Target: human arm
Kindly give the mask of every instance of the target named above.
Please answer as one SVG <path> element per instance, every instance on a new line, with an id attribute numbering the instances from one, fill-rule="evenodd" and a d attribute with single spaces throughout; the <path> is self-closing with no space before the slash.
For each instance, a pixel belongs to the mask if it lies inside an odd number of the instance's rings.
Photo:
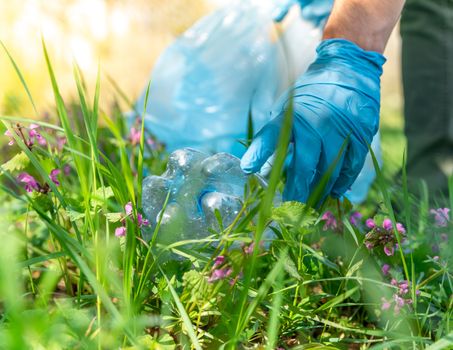
<path id="1" fill-rule="evenodd" d="M 353 42 L 363 49 L 369 51 L 383 52 L 392 31 L 400 16 L 405 0 L 336 0 L 330 16 L 324 30 L 323 39 L 342 38 Z"/>

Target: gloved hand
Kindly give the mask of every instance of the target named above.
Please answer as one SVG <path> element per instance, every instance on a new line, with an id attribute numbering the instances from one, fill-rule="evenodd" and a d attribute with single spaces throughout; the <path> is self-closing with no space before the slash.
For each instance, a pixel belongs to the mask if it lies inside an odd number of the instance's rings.
<path id="1" fill-rule="evenodd" d="M 244 172 L 251 173 L 258 172 L 276 149 L 283 117 L 292 93 L 294 110 L 292 134 L 293 155 L 288 168 L 284 199 L 306 202 L 308 197 L 337 158 L 344 143 L 347 142 L 346 150 L 341 156 L 324 190 L 324 197 L 329 194 L 339 198 L 352 184 L 362 168 L 370 145 L 379 125 L 380 97 L 380 78 L 385 58 L 379 53 L 365 51 L 352 42 L 342 39 L 330 39 L 321 42 L 317 50 L 317 59 L 301 77 L 290 91 L 284 95 L 272 112 L 274 118 L 259 131 L 251 145 L 241 160 L 241 166 Z"/>

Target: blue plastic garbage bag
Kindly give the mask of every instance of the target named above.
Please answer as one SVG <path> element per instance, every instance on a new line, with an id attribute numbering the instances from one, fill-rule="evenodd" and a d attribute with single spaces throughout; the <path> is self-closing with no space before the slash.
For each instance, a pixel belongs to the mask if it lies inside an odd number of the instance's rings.
<path id="1" fill-rule="evenodd" d="M 192 147 L 209 153 L 226 152 L 241 158 L 246 149 L 240 141 L 246 139 L 248 115 L 251 111 L 255 133 L 270 120 L 270 111 L 280 95 L 304 72 L 315 56 L 315 49 L 321 39 L 322 27 L 332 5 L 332 0 L 240 0 L 231 2 L 199 21 L 171 44 L 160 57 L 152 71 L 149 97 L 145 117 L 145 127 L 172 151 L 186 147 Z M 354 202 L 361 202 L 375 176 L 372 161 L 368 159 L 362 173 L 347 196 Z M 277 24 L 275 20 L 284 8 L 292 8 L 293 16 L 287 15 L 284 22 Z M 146 93 L 145 89 L 135 106 L 138 113 L 143 113 Z M 379 155 L 379 137 L 373 143 L 373 150 Z M 294 6 L 298 1 L 302 7 Z"/>
<path id="2" fill-rule="evenodd" d="M 285 91 L 301 72 L 301 61 L 306 61 L 304 69 L 312 60 L 315 54 L 315 49 L 320 40 L 321 31 L 298 16 L 296 25 L 303 28 L 298 33 L 299 40 L 291 46 L 297 49 L 288 48 L 285 35 L 278 32 L 287 30 L 274 22 L 274 16 L 280 9 L 288 4 L 290 0 L 242 0 L 234 1 L 203 18 L 170 45 L 156 63 L 150 78 L 151 84 L 145 119 L 147 129 L 165 144 L 170 151 L 185 147 L 191 147 L 210 152 L 227 152 L 239 157 L 244 153 L 245 147 L 238 141 L 246 139 L 247 132 L 247 118 L 250 110 L 253 117 L 254 130 L 259 130 L 270 118 L 270 109 L 281 93 Z M 301 58 L 297 64 L 297 72 L 289 74 L 288 51 L 291 56 L 297 54 Z M 136 103 L 136 109 L 140 114 L 144 108 L 145 92 Z M 294 28 L 289 28 L 288 32 L 295 32 Z"/>

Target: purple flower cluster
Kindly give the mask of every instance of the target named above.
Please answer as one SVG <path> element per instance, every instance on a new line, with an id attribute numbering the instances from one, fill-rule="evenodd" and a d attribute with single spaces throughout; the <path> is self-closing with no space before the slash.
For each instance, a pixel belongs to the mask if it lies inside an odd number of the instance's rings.
<path id="1" fill-rule="evenodd" d="M 336 230 L 340 229 L 341 226 L 334 214 L 330 211 L 326 211 L 322 216 L 320 220 L 324 222 L 323 231 L 332 230 Z M 360 212 L 354 211 L 356 212 L 352 212 L 349 216 L 349 222 L 354 226 L 359 227 L 361 223 L 362 215 Z"/>
<path id="2" fill-rule="evenodd" d="M 140 144 L 141 134 L 141 130 L 138 129 L 134 127 L 131 127 L 129 136 L 129 140 L 133 146 Z"/>
<path id="3" fill-rule="evenodd" d="M 404 227 L 401 223 L 396 223 L 397 232 L 394 231 L 392 222 L 389 218 L 384 220 L 381 226 L 378 226 L 373 219 L 366 219 L 366 226 L 371 230 L 366 234 L 365 238 L 364 243 L 367 249 L 372 250 L 378 247 L 382 247 L 384 252 L 388 256 L 393 256 L 395 251 L 398 247 L 397 241 L 397 236 L 398 234 L 402 243 L 405 238 L 406 231 Z"/>
<path id="4" fill-rule="evenodd" d="M 434 218 L 436 226 L 441 227 L 447 227 L 448 224 L 450 220 L 450 216 L 449 215 L 450 209 L 448 208 L 439 208 L 437 209 L 432 209 L 431 208 L 430 213 L 434 215 Z"/>
<path id="5" fill-rule="evenodd" d="M 361 213 L 357 211 L 353 212 L 352 212 L 349 218 L 350 223 L 354 226 L 358 227 L 360 225 L 362 217 L 363 217 Z"/>
<path id="6" fill-rule="evenodd" d="M 395 314 L 399 314 L 400 310 L 405 306 L 403 305 L 409 305 L 413 303 L 411 296 L 410 289 L 410 284 L 408 281 L 404 280 L 400 282 L 393 278 L 390 283 L 397 288 L 397 292 L 393 294 L 392 298 L 388 300 L 382 296 L 381 300 L 382 304 L 381 305 L 381 310 L 390 310 L 393 305 L 393 310 Z M 420 293 L 417 289 L 416 293 L 417 297 Z"/>
<path id="7" fill-rule="evenodd" d="M 9 139 L 8 145 L 11 146 L 15 144 L 15 141 L 13 133 L 22 139 L 23 143 L 31 150 L 34 145 L 47 146 L 48 142 L 40 132 L 41 127 L 37 124 L 32 123 L 27 128 L 18 123 L 14 126 L 13 131 L 7 130 L 5 131 L 4 135 L 8 137 Z M 62 136 L 56 136 L 56 143 L 55 148 L 58 152 L 62 151 L 67 141 L 66 137 Z"/>
<path id="8" fill-rule="evenodd" d="M 25 136 L 23 131 L 24 127 L 23 127 L 18 124 L 17 127 L 14 131 L 18 136 L 22 138 L 23 142 L 27 145 L 28 148 L 31 148 L 34 144 L 38 144 L 42 146 L 46 146 L 47 142 L 45 138 L 39 133 L 40 126 L 33 123 L 29 125 L 28 132 L 28 140 Z M 8 130 L 3 134 L 10 138 L 8 145 L 13 146 L 15 141 L 12 133 Z"/>
<path id="9" fill-rule="evenodd" d="M 25 172 L 21 172 L 17 177 L 17 181 L 22 184 L 27 192 L 31 193 L 35 191 L 38 192 L 48 192 L 49 188 L 40 184 L 33 176 Z M 52 182 L 57 186 L 61 185 L 58 177 L 62 171 L 59 169 L 54 169 L 50 172 L 49 176 Z M 70 170 L 70 168 L 65 167 L 64 174 L 67 175 L 67 169 Z"/>
<path id="10" fill-rule="evenodd" d="M 126 215 L 121 221 L 122 226 L 116 228 L 115 232 L 115 236 L 117 237 L 121 237 L 125 236 L 127 230 L 126 229 L 126 220 L 128 217 L 132 219 L 133 219 L 133 207 L 131 202 L 129 202 L 124 206 Z M 142 213 L 137 213 L 137 225 L 141 228 L 144 226 L 149 226 L 149 221 L 143 217 Z"/>
<path id="11" fill-rule="evenodd" d="M 129 142 L 132 146 L 136 146 L 140 144 L 141 134 L 141 118 L 137 118 L 130 130 L 128 137 Z M 151 137 L 147 137 L 145 141 L 148 146 L 152 149 L 158 149 L 160 145 L 159 144 L 156 140 Z"/>
<path id="12" fill-rule="evenodd" d="M 255 244 L 253 241 L 252 243 L 248 245 L 244 245 L 242 248 L 245 255 L 252 255 L 254 250 Z"/>
<path id="13" fill-rule="evenodd" d="M 221 255 L 218 255 L 214 261 L 214 263 L 213 268 L 209 277 L 208 278 L 208 283 L 212 283 L 216 281 L 223 280 L 229 277 L 233 273 L 233 269 L 227 264 L 226 265 L 226 260 L 225 256 Z"/>
<path id="14" fill-rule="evenodd" d="M 37 142 L 38 144 L 42 146 L 46 146 L 47 145 L 47 141 L 46 140 L 39 132 L 40 127 L 36 124 L 31 124 L 29 127 L 29 136 L 31 144 L 32 145 Z"/>
<path id="15" fill-rule="evenodd" d="M 338 223 L 334 214 L 330 211 L 326 211 L 323 215 L 322 214 L 321 221 L 325 221 L 324 222 L 323 230 L 326 231 L 330 229 L 331 230 L 336 230 L 338 227 Z"/>

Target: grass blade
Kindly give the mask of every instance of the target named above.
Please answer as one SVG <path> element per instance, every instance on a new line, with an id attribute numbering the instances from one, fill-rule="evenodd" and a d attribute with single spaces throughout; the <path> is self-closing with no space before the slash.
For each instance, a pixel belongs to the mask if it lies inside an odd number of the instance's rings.
<path id="1" fill-rule="evenodd" d="M 193 347 L 198 350 L 202 349 L 194 330 L 194 327 L 179 297 L 168 278 L 159 265 L 159 268 L 166 281 L 169 288 L 174 301 L 186 328 L 189 336 L 192 342 Z"/>

